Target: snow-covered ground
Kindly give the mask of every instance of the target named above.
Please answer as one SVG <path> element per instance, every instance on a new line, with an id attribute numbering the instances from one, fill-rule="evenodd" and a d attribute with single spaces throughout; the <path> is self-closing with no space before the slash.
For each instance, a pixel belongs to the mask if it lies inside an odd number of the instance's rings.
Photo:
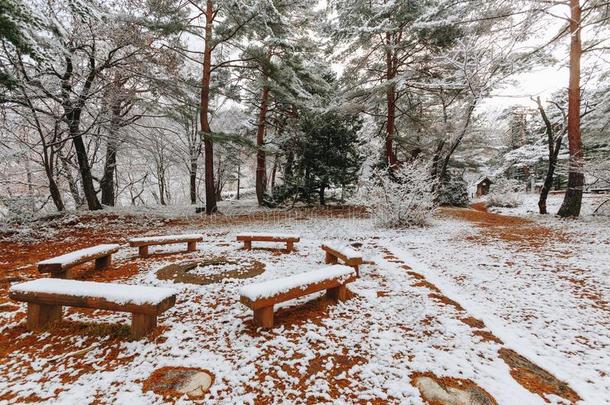
<path id="1" fill-rule="evenodd" d="M 155 369 L 165 366 L 199 367 L 212 371 L 216 379 L 205 401 L 209 403 L 272 402 L 348 402 L 376 400 L 412 404 L 424 403 L 411 378 L 418 372 L 473 380 L 502 404 L 567 403 L 559 397 L 548 394 L 545 398 L 522 387 L 497 352 L 504 347 L 512 349 L 567 383 L 588 404 L 610 403 L 610 310 L 610 234 L 607 222 L 596 220 L 564 221 L 527 214 L 535 221 L 525 225 L 489 225 L 466 220 L 450 211 L 439 215 L 428 228 L 399 231 L 376 230 L 368 219 L 319 217 L 211 226 L 204 228 L 179 226 L 167 228 L 167 233 L 202 233 L 206 236 L 196 253 L 150 260 L 137 258 L 137 250 L 122 249 L 116 256 L 116 267 L 136 260 L 140 272 L 125 283 L 178 289 L 177 305 L 159 317 L 160 336 L 139 341 L 46 332 L 36 335 L 22 331 L 24 304 L 18 312 L 0 312 L 0 335 L 12 336 L 13 349 L 0 357 L 0 398 L 8 395 L 14 403 L 29 397 L 56 403 L 87 403 L 96 399 L 103 403 L 163 403 L 162 397 L 142 390 L 142 382 Z M 366 260 L 376 263 L 361 266 L 361 278 L 349 285 L 354 296 L 345 302 L 321 308 L 310 301 L 321 293 L 276 306 L 276 328 L 257 331 L 251 326 L 252 312 L 238 301 L 241 286 L 322 268 L 324 256 L 319 244 L 328 240 L 354 242 Z M 155 271 L 173 261 L 217 256 L 248 262 L 256 260 L 266 265 L 265 273 L 251 279 L 229 279 L 210 285 L 178 284 L 158 279 Z M 265 232 L 299 234 L 302 238 L 291 255 L 257 249 L 245 252 L 234 237 L 241 232 Z M 66 319 L 128 323 L 129 315 L 71 311 Z M 82 355 L 63 357 L 52 350 L 59 343 L 75 351 L 92 347 Z M 448 304 L 415 273 L 419 273 L 455 303 Z M 163 247 L 164 251 L 180 251 L 184 246 Z M 484 325 L 472 326 L 471 317 L 484 321 Z M 487 331 L 503 342 L 484 337 Z M 559 196 L 552 196 L 550 203 L 557 204 Z M 527 207 L 516 210 L 525 214 Z"/>
<path id="2" fill-rule="evenodd" d="M 588 403 L 598 404 L 610 402 L 610 305 L 610 223 L 605 219 L 562 220 L 552 217 L 542 217 L 535 213 L 537 198 L 530 195 L 525 198 L 524 205 L 517 209 L 500 211 L 525 214 L 538 222 L 524 227 L 532 230 L 533 238 L 526 237 L 526 233 L 517 232 L 511 237 L 514 225 L 496 231 L 475 227 L 460 220 L 441 220 L 431 228 L 407 232 L 387 244 L 393 252 L 423 274 L 441 289 L 445 295 L 457 301 L 471 314 L 485 323 L 509 347 L 518 351 L 540 366 L 552 371 L 558 378 L 568 382 Z M 551 196 L 549 206 L 554 211 L 561 205 L 562 196 Z M 595 205 L 596 201 L 585 200 L 585 212 Z M 554 231 L 549 234 L 545 230 L 550 228 Z M 500 237 L 505 231 L 507 239 Z"/>

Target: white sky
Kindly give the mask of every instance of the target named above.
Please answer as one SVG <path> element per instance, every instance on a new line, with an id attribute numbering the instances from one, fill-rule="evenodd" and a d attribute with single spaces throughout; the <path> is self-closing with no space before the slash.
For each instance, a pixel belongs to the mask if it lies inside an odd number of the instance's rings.
<path id="1" fill-rule="evenodd" d="M 494 91 L 493 96 L 484 103 L 487 106 L 494 108 L 503 108 L 518 104 L 529 106 L 535 106 L 530 97 L 540 96 L 543 101 L 550 99 L 551 95 L 558 90 L 566 88 L 568 83 L 568 70 L 564 67 L 547 67 L 537 69 L 533 71 L 518 75 L 513 78 L 515 85 Z"/>

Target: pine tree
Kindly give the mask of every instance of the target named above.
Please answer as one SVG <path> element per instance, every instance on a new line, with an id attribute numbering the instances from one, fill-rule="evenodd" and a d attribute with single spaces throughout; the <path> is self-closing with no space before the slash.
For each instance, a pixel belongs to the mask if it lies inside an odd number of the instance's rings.
<path id="1" fill-rule="evenodd" d="M 266 134 L 269 127 L 269 114 L 284 109 L 290 110 L 307 104 L 308 109 L 316 104 L 308 87 L 315 87 L 316 83 L 325 85 L 324 81 L 317 77 L 314 71 L 308 65 L 306 54 L 310 56 L 316 52 L 316 44 L 310 39 L 310 32 L 315 16 L 311 9 L 311 2 L 304 0 L 270 0 L 259 2 L 257 19 L 248 26 L 249 33 L 248 42 L 241 59 L 249 61 L 244 72 L 248 83 L 248 91 L 255 95 L 249 98 L 256 109 L 256 194 L 259 205 L 263 205 L 267 188 L 266 145 Z"/>
<path id="2" fill-rule="evenodd" d="M 459 33 L 453 25 L 439 22 L 424 29 L 426 20 L 434 14 L 436 2 L 424 0 L 390 2 L 383 0 L 334 0 L 330 2 L 332 11 L 338 14 L 330 28 L 336 45 L 346 48 L 339 56 L 344 57 L 347 62 L 345 75 L 351 88 L 357 89 L 347 96 L 367 104 L 362 108 L 367 112 L 378 116 L 382 114 L 376 108 L 383 103 L 385 110 L 382 124 L 385 128 L 385 158 L 387 165 L 391 167 L 397 164 L 399 159 L 395 149 L 395 139 L 397 135 L 397 121 L 402 119 L 406 111 L 400 108 L 400 100 L 409 99 L 405 96 L 408 92 L 406 77 L 418 77 L 417 67 L 439 49 L 449 45 Z"/>
<path id="3" fill-rule="evenodd" d="M 335 111 L 330 111 L 322 114 L 314 112 L 306 112 L 301 115 L 300 133 L 295 141 L 283 146 L 290 150 L 291 158 L 286 164 L 285 169 L 284 184 L 275 190 L 274 197 L 280 201 L 291 198 L 309 203 L 317 196 L 321 205 L 326 205 L 325 191 L 331 188 L 340 188 L 344 191 L 349 191 L 350 187 L 357 181 L 363 158 L 359 149 L 360 141 L 358 135 L 363 123 L 357 116 L 342 114 Z"/>

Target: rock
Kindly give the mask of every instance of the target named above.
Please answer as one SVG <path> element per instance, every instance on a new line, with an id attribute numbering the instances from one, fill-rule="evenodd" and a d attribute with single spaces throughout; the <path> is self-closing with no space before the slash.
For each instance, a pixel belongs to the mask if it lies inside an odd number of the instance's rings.
<path id="1" fill-rule="evenodd" d="M 147 380 L 144 381 L 144 391 L 152 391 L 164 397 L 180 397 L 186 394 L 191 399 L 195 399 L 202 398 L 212 385 L 215 377 L 208 371 L 203 369 L 182 367 L 164 367 L 154 371 Z"/>
<path id="2" fill-rule="evenodd" d="M 446 405 L 497 405 L 496 401 L 484 390 L 469 380 L 464 380 L 452 378 L 439 378 L 430 374 L 418 376 L 413 379 L 415 385 L 419 390 L 423 398 L 430 403 Z"/>
<path id="3" fill-rule="evenodd" d="M 209 389 L 212 384 L 213 380 L 211 375 L 205 372 L 201 371 L 193 374 L 180 386 L 176 388 L 176 391 L 186 394 L 189 398 L 202 398 Z"/>

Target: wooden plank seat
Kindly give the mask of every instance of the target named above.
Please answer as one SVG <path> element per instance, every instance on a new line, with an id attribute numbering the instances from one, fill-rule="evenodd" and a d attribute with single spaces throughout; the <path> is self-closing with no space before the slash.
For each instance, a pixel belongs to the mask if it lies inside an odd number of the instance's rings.
<path id="1" fill-rule="evenodd" d="M 129 245 L 132 247 L 138 247 L 140 257 L 147 257 L 149 253 L 149 246 L 164 245 L 170 244 L 187 243 L 187 251 L 190 252 L 196 251 L 197 242 L 201 242 L 204 236 L 201 234 L 187 234 L 183 235 L 170 235 L 162 236 L 142 237 L 129 239 Z"/>
<path id="2" fill-rule="evenodd" d="M 330 264 L 337 264 L 339 259 L 348 266 L 353 267 L 356 271 L 356 273 L 359 277 L 359 266 L 363 264 L 363 258 L 361 253 L 348 246 L 332 242 L 328 242 L 321 245 L 321 249 L 325 252 L 325 263 Z"/>
<path id="3" fill-rule="evenodd" d="M 15 301 L 27 302 L 27 328 L 32 331 L 43 329 L 51 322 L 62 319 L 62 306 L 89 308 L 132 313 L 131 330 L 133 336 L 137 338 L 144 336 L 155 328 L 157 323 L 157 316 L 161 313 L 175 305 L 176 293 L 174 289 L 120 284 L 49 278 L 44 278 L 13 285 L 9 291 L 9 297 Z"/>
<path id="4" fill-rule="evenodd" d="M 356 279 L 355 270 L 351 267 L 340 265 L 333 265 L 316 270 L 282 278 L 245 286 L 240 289 L 240 302 L 254 311 L 254 324 L 261 327 L 268 328 L 273 327 L 273 308 L 275 304 L 325 290 L 328 297 L 338 300 L 345 300 L 347 293 L 346 285 Z"/>
<path id="5" fill-rule="evenodd" d="M 99 269 L 107 267 L 111 265 L 111 255 L 119 250 L 120 246 L 117 244 L 103 244 L 83 249 L 45 260 L 38 263 L 38 271 L 44 273 L 51 273 L 52 277 L 61 278 L 74 278 L 73 267 L 90 261 L 95 260 L 95 269 Z"/>
<path id="6" fill-rule="evenodd" d="M 301 236 L 292 234 L 277 234 L 255 233 L 241 233 L 236 236 L 236 241 L 244 241 L 244 248 L 248 250 L 252 249 L 252 241 L 267 242 L 273 242 L 286 243 L 286 251 L 291 252 L 294 248 L 294 243 L 299 242 Z"/>

